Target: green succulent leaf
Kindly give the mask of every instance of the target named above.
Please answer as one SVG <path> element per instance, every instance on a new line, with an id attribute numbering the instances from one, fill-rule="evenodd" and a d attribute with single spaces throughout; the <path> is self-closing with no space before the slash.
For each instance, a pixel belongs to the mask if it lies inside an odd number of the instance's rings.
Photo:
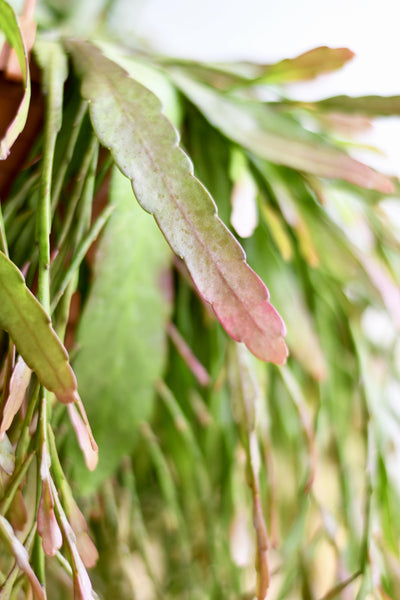
<path id="1" fill-rule="evenodd" d="M 143 208 L 153 216 L 175 253 L 184 260 L 201 296 L 211 304 L 218 318 L 230 336 L 237 341 L 242 341 L 260 359 L 281 364 L 286 360 L 287 349 L 283 339 L 285 329 L 281 318 L 269 302 L 269 293 L 264 284 L 246 263 L 244 251 L 217 215 L 215 204 L 207 191 L 194 176 L 191 163 L 179 146 L 176 130 L 162 113 L 159 100 L 148 90 L 132 79 L 117 65 L 103 56 L 96 47 L 88 43 L 70 41 L 68 47 L 83 81 L 82 94 L 90 103 L 90 113 L 94 128 L 101 142 L 110 149 L 118 166 L 131 180 L 136 197 Z"/>
<path id="2" fill-rule="evenodd" d="M 11 147 L 25 126 L 29 108 L 31 91 L 28 58 L 17 19 L 13 10 L 5 0 L 0 0 L 0 30 L 3 31 L 11 48 L 15 50 L 21 70 L 24 88 L 24 94 L 20 104 L 16 115 L 10 124 L 4 136 L 0 141 L 0 160 L 6 159 L 10 152 Z"/>
<path id="3" fill-rule="evenodd" d="M 40 382 L 49 390 L 55 393 L 58 399 L 63 402 L 73 402 L 76 398 L 77 383 L 68 359 L 68 354 L 52 327 L 49 317 L 37 300 L 26 286 L 22 275 L 18 268 L 0 251 L 0 328 L 8 332 L 14 343 L 19 353 L 30 368 L 35 371 Z"/>

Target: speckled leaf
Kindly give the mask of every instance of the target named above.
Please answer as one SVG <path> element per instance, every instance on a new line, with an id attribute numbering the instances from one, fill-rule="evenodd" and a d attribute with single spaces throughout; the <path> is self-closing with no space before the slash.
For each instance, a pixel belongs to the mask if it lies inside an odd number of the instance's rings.
<path id="1" fill-rule="evenodd" d="M 262 360 L 284 363 L 287 351 L 283 338 L 285 330 L 282 320 L 269 302 L 269 293 L 264 284 L 246 263 L 244 251 L 218 217 L 215 204 L 206 190 L 194 176 L 191 162 L 179 146 L 177 132 L 162 113 L 159 100 L 148 90 L 134 80 L 128 78 L 126 72 L 102 55 L 96 47 L 87 43 L 69 41 L 68 46 L 83 81 L 82 94 L 90 103 L 90 113 L 94 128 L 101 142 L 110 149 L 118 166 L 131 180 L 135 194 L 142 207 L 153 215 L 175 253 L 184 260 L 201 296 L 211 304 L 219 320 L 233 340 L 244 342 L 251 351 Z"/>
<path id="2" fill-rule="evenodd" d="M 81 318 L 77 336 L 77 344 L 80 349 L 74 364 L 81 394 L 94 435 L 99 446 L 99 462 L 95 471 L 88 473 L 82 461 L 75 440 L 71 440 L 68 455 L 75 455 L 73 478 L 79 482 L 80 492 L 84 493 L 94 488 L 113 472 L 123 456 L 130 453 L 133 447 L 138 424 L 150 418 L 154 403 L 154 382 L 162 376 L 166 357 L 166 323 L 170 316 L 171 302 L 166 286 L 172 254 L 152 219 L 133 200 L 132 188 L 128 179 L 115 169 L 111 182 L 110 201 L 115 207 L 98 246 L 94 266 L 93 283 Z"/>
<path id="3" fill-rule="evenodd" d="M 29 367 L 35 371 L 41 383 L 49 390 L 55 393 L 58 399 L 63 402 L 73 402 L 76 398 L 76 392 L 77 386 L 74 374 L 68 362 L 68 354 L 53 329 L 49 317 L 37 300 L 26 286 L 22 275 L 18 268 L 0 251 L 0 328 L 8 332 L 21 356 Z"/>
<path id="4" fill-rule="evenodd" d="M 27 55 L 17 20 L 14 11 L 5 0 L 0 0 L 0 30 L 3 31 L 11 47 L 15 50 L 21 70 L 24 88 L 24 94 L 17 112 L 16 116 L 10 124 L 4 136 L 0 141 L 0 160 L 6 159 L 10 152 L 11 147 L 23 129 L 25 125 L 29 107 L 31 90 L 30 85 L 30 75 Z"/>
<path id="5" fill-rule="evenodd" d="M 174 70 L 173 79 L 183 92 L 199 109 L 211 124 L 231 139 L 260 157 L 277 164 L 288 166 L 297 170 L 308 172 L 322 177 L 345 180 L 364 188 L 373 189 L 386 193 L 392 192 L 394 188 L 390 179 L 328 144 L 317 135 L 306 130 L 293 120 L 275 111 L 266 104 L 234 98 L 220 93 L 191 79 L 179 70 Z"/>

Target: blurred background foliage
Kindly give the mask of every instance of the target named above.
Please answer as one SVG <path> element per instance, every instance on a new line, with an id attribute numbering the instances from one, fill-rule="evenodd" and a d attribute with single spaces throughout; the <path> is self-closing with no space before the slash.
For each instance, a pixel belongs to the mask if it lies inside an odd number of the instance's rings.
<path id="1" fill-rule="evenodd" d="M 54 404 L 50 419 L 58 454 L 73 494 L 85 516 L 100 557 L 89 573 L 99 598 L 172 599 L 263 598 L 269 580 L 268 600 L 389 599 L 400 598 L 399 542 L 400 536 L 400 257 L 399 185 L 346 161 L 354 143 L 340 125 L 351 131 L 363 119 L 400 112 L 400 98 L 335 98 L 313 103 L 295 102 L 289 84 L 340 68 L 352 55 L 346 50 L 318 49 L 302 57 L 272 65 L 204 63 L 161 56 L 123 33 L 121 19 L 133 18 L 135 8 L 121 2 L 69 2 L 41 0 L 35 10 L 39 37 L 77 35 L 94 38 L 104 52 L 160 98 L 165 112 L 179 130 L 183 147 L 193 162 L 195 174 L 214 197 L 219 214 L 245 248 L 248 262 L 268 286 L 272 301 L 286 323 L 290 357 L 284 367 L 261 363 L 228 338 L 209 308 L 202 303 L 180 258 L 174 257 L 151 217 L 132 201 L 132 188 L 96 140 L 72 66 L 65 85 L 61 126 L 53 154 L 51 291 L 53 324 L 70 351 L 80 391 L 100 451 L 98 468 L 88 473 L 63 406 Z M 38 262 L 34 216 L 38 205 L 43 133 L 39 133 L 7 192 L 1 192 L 4 227 L 11 259 L 24 271 L 28 286 L 34 288 Z M 35 478 L 33 461 L 5 516 L 24 536 L 32 526 Z M 73 597 L 64 548 L 62 559 L 47 559 L 47 597 L 61 599 Z M 18 578 L 12 592 L 4 584 L 13 562 L 4 548 L 1 552 L 1 598 L 29 597 L 25 581 Z M 7 435 L 15 445 L 25 422 L 23 412 L 16 417 Z M 1 334 L 2 355 L 6 366 L 6 336 Z M 24 457 L 26 461 L 35 447 L 32 442 Z M 2 490 L 10 490 L 5 475 Z"/>

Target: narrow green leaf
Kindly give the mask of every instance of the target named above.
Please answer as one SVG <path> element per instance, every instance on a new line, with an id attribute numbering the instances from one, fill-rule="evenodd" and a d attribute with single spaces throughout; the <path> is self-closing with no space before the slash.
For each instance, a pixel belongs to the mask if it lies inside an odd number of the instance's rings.
<path id="1" fill-rule="evenodd" d="M 211 304 L 218 318 L 230 336 L 237 341 L 243 341 L 254 354 L 263 360 L 282 363 L 286 360 L 287 350 L 283 339 L 285 328 L 278 314 L 269 302 L 269 291 L 255 273 L 248 267 L 243 250 L 218 217 L 214 202 L 206 190 L 194 176 L 191 163 L 179 146 L 177 132 L 161 112 L 160 101 L 143 86 L 128 77 L 125 71 L 103 56 L 99 50 L 91 44 L 71 41 L 68 46 L 83 80 L 82 94 L 90 103 L 90 112 L 94 128 L 101 142 L 111 150 L 119 167 L 131 180 L 135 194 L 142 207 L 153 215 L 175 253 L 184 260 L 201 296 Z"/>
<path id="2" fill-rule="evenodd" d="M 19 62 L 23 79 L 24 93 L 16 115 L 10 124 L 4 136 L 0 141 L 0 160 L 6 159 L 10 152 L 11 147 L 25 126 L 29 108 L 31 91 L 28 58 L 17 19 L 13 10 L 5 0 L 0 0 L 0 30 L 4 32 L 8 42 L 15 51 Z"/>
<path id="3" fill-rule="evenodd" d="M 114 471 L 123 456 L 130 453 L 135 442 L 135 430 L 140 422 L 150 419 L 154 404 L 154 383 L 162 375 L 166 357 L 166 323 L 170 316 L 171 304 L 163 287 L 171 259 L 170 251 L 151 218 L 133 202 L 130 181 L 114 168 L 110 192 L 110 202 L 114 207 L 99 244 L 95 260 L 93 284 L 82 315 L 77 335 L 78 353 L 74 366 L 78 379 L 81 394 L 93 432 L 100 449 L 98 468 L 89 474 L 80 460 L 74 462 L 74 479 L 79 482 L 79 489 L 83 494 L 94 488 Z"/>
<path id="4" fill-rule="evenodd" d="M 389 96 L 385 97 L 373 95 L 358 97 L 353 97 L 344 95 L 340 95 L 313 102 L 291 101 L 286 101 L 277 104 L 286 108 L 298 107 L 317 112 L 323 111 L 326 112 L 333 112 L 368 115 L 372 117 L 400 115 L 400 96 Z"/>
<path id="5" fill-rule="evenodd" d="M 278 254 L 273 251 L 268 237 L 260 226 L 252 238 L 246 242 L 246 248 L 251 262 L 260 274 L 270 282 L 270 287 L 278 301 L 284 318 L 288 328 L 287 342 L 291 353 L 302 367 L 318 380 L 324 379 L 327 373 L 327 366 L 315 328 L 314 318 L 305 300 L 304 295 L 298 280 L 291 269 L 280 259 Z M 269 259 L 265 260 L 266 255 Z"/>
<path id="6" fill-rule="evenodd" d="M 192 80 L 181 72 L 175 70 L 172 75 L 175 82 L 182 91 L 201 111 L 210 123 L 231 139 L 261 157 L 277 164 L 285 165 L 298 170 L 308 172 L 322 177 L 345 180 L 362 187 L 388 193 L 393 191 L 393 185 L 387 177 L 335 148 L 326 144 L 320 137 L 306 130 L 293 120 L 272 110 L 268 105 L 257 102 L 237 99 L 219 93 Z"/>
<path id="7" fill-rule="evenodd" d="M 4 254 L 0 252 L 0 327 L 8 332 L 14 342 L 19 353 L 30 368 L 35 371 L 42 384 L 49 390 L 55 393 L 58 399 L 63 402 L 73 402 L 76 397 L 77 384 L 74 374 L 68 362 L 68 354 L 53 329 L 49 317 L 40 304 L 26 286 L 22 274 L 18 269 Z"/>

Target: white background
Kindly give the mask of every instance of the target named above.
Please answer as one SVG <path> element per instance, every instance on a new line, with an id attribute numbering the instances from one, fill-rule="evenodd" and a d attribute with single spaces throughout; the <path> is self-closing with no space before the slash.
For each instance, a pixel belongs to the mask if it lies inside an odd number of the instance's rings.
<path id="1" fill-rule="evenodd" d="M 262 62 L 271 62 L 296 55 L 319 45 L 335 47 L 345 46 L 356 52 L 356 58 L 338 73 L 318 78 L 316 82 L 294 87 L 291 95 L 304 99 L 319 98 L 337 94 L 362 95 L 367 94 L 400 95 L 400 2 L 396 0 L 170 0 L 141 0 L 136 6 L 132 30 L 160 50 L 173 55 L 208 60 L 227 60 L 244 59 Z M 375 144 L 387 155 L 383 158 L 370 153 L 362 158 L 386 173 L 400 175 L 400 119 L 386 118 L 375 122 L 373 133 L 363 137 L 362 141 Z M 120 1 L 121 11 L 128 2 Z"/>

